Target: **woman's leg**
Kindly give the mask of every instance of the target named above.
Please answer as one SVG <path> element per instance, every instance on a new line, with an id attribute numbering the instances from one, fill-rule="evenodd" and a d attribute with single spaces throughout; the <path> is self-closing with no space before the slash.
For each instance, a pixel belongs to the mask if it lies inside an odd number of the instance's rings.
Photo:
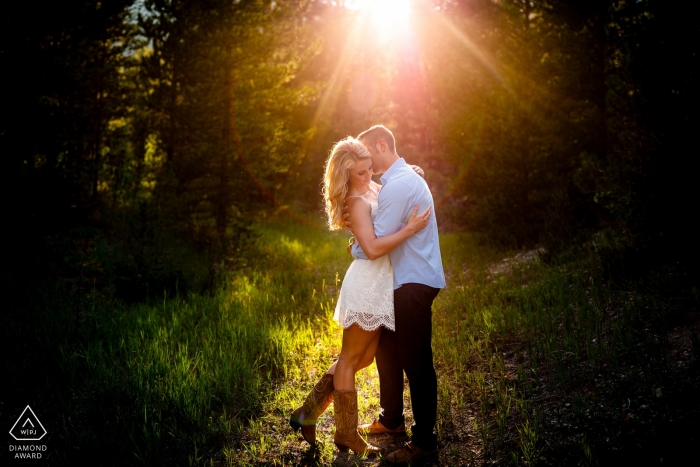
<path id="1" fill-rule="evenodd" d="M 336 426 L 334 437 L 334 442 L 341 452 L 346 452 L 351 449 L 357 454 L 375 455 L 381 452 L 381 448 L 367 443 L 358 432 L 358 415 L 357 396 L 354 379 L 355 372 L 361 368 L 370 364 L 377 345 L 380 329 L 373 331 L 366 331 L 354 324 L 344 330 L 341 353 L 336 366 L 334 377 L 334 385 L 336 389 L 334 393 L 334 411 Z"/>
<path id="2" fill-rule="evenodd" d="M 380 338 L 381 334 L 381 326 L 378 332 L 372 340 L 368 346 L 362 359 L 356 369 L 356 373 L 357 372 L 371 365 L 374 360 Z"/>
<path id="3" fill-rule="evenodd" d="M 368 346 L 362 359 L 358 365 L 356 372 L 361 370 L 371 365 L 374 360 L 379 340 L 382 332 L 378 332 L 372 340 Z M 324 374 L 334 375 L 336 367 L 338 362 L 336 360 L 329 368 Z"/>
<path id="4" fill-rule="evenodd" d="M 381 329 L 373 331 L 366 331 L 356 324 L 352 324 L 349 328 L 344 329 L 341 353 L 336 365 L 334 373 L 334 385 L 336 391 L 355 391 L 354 373 L 360 369 L 360 364 L 366 363 L 365 367 L 373 361 L 369 359 L 368 350 L 372 352 L 372 358 L 377 345 Z"/>

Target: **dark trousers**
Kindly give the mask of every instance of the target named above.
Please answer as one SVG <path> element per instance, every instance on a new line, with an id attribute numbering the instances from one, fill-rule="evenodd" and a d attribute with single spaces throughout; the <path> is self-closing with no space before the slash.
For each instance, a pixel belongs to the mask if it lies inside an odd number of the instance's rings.
<path id="1" fill-rule="evenodd" d="M 404 421 L 403 410 L 403 393 L 404 371 L 409 382 L 411 404 L 415 422 L 412 428 L 412 443 L 425 450 L 435 449 L 438 439 L 434 431 L 437 414 L 437 379 L 434 367 L 431 343 L 432 329 L 432 304 L 440 289 L 417 283 L 411 283 L 403 285 L 394 291 L 394 303 L 396 332 L 383 329 L 376 354 L 376 360 L 380 381 L 380 402 L 382 409 L 379 420 L 387 428 L 395 429 Z"/>

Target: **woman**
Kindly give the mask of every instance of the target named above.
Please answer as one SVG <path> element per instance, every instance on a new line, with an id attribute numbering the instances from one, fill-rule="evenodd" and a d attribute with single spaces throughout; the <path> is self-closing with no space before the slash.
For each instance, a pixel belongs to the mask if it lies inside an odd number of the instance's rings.
<path id="1" fill-rule="evenodd" d="M 368 443 L 358 433 L 357 395 L 354 378 L 356 372 L 370 365 L 374 358 L 382 327 L 394 330 L 393 289 L 393 272 L 388 253 L 397 247 L 410 236 L 424 228 L 429 221 L 430 209 L 417 216 L 417 205 L 406 226 L 394 234 L 379 238 L 375 235 L 372 222 L 377 212 L 377 198 L 381 186 L 371 181 L 372 163 L 370 154 L 363 144 L 350 136 L 335 145 L 326 163 L 323 190 L 329 227 L 333 230 L 343 229 L 343 205 L 347 204 L 356 239 L 365 252 L 382 252 L 382 256 L 368 260 L 355 260 L 349 268 L 343 282 L 334 317 L 344 328 L 341 352 L 339 358 L 317 383 L 302 405 L 293 412 L 289 424 L 296 430 L 301 429 L 305 440 L 314 446 L 317 420 L 333 400 L 336 426 L 334 442 L 343 453 L 351 449 L 357 454 L 377 454 L 381 449 Z"/>

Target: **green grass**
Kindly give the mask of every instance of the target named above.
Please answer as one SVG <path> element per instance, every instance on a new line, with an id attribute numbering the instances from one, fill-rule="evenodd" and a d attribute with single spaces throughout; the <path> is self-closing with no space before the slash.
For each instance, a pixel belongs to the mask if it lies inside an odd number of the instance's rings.
<path id="1" fill-rule="evenodd" d="M 232 275 L 213 296 L 173 296 L 130 307 L 116 302 L 96 303 L 78 319 L 51 293 L 32 299 L 37 313 L 18 331 L 6 326 L 5 340 L 17 331 L 31 344 L 14 350 L 30 355 L 9 371 L 19 381 L 5 411 L 29 398 L 51 434 L 49 439 L 57 465 L 91 461 L 101 465 L 375 465 L 381 461 L 337 454 L 332 443 L 332 406 L 319 423 L 319 450 L 308 449 L 287 426 L 287 416 L 338 355 L 342 330 L 331 320 L 341 279 L 351 260 L 345 253 L 346 236 L 280 219 L 267 221 L 258 227 L 260 238 L 247 268 Z M 442 234 L 441 245 L 448 284 L 435 301 L 433 343 L 439 382 L 438 430 L 442 465 L 478 464 L 494 458 L 513 465 L 536 465 L 543 456 L 556 456 L 556 433 L 563 419 L 582 425 L 570 434 L 581 461 L 594 466 L 601 436 L 618 436 L 611 431 L 597 430 L 606 418 L 599 397 L 583 390 L 595 386 L 601 378 L 627 371 L 631 356 L 642 352 L 663 359 L 660 343 L 642 329 L 666 317 L 656 295 L 637 290 L 610 287 L 594 250 L 582 251 L 562 264 L 546 265 L 538 261 L 498 261 L 513 255 L 480 245 L 473 234 Z M 374 364 L 358 375 L 360 419 L 369 422 L 378 411 L 378 381 Z M 41 385 L 22 380 L 28 367 L 39 362 L 45 366 L 40 372 Z M 374 441 L 390 450 L 403 439 L 384 436 Z"/>
<path id="2" fill-rule="evenodd" d="M 619 402 L 632 395 L 650 403 L 650 379 L 635 378 L 634 374 L 672 374 L 662 339 L 675 312 L 673 301 L 646 285 L 628 282 L 621 287 L 606 279 L 605 268 L 596 249 L 579 250 L 565 261 L 550 265 L 538 261 L 528 262 L 489 263 L 491 251 L 476 257 L 472 252 L 478 247 L 469 246 L 468 235 L 444 236 L 443 244 L 451 286 L 440 294 L 434 306 L 434 347 L 440 376 L 439 425 L 442 443 L 470 446 L 469 452 L 444 453 L 447 464 L 469 463 L 474 460 L 504 459 L 514 465 L 534 465 L 555 458 L 554 465 L 582 462 L 584 466 L 597 463 L 592 443 L 607 444 L 606 449 L 621 449 L 630 428 L 619 428 Z M 561 452 L 571 448 L 561 436 L 562 432 L 578 440 L 580 452 L 572 457 Z"/>
<path id="3" fill-rule="evenodd" d="M 259 228 L 260 241 L 256 251 L 251 253 L 252 267 L 233 275 L 213 296 L 165 296 L 149 303 L 129 306 L 114 302 L 93 307 L 74 322 L 71 308 L 63 307 L 55 295 L 48 294 L 29 330 L 58 367 L 51 382 L 54 389 L 51 417 L 43 410 L 52 434 L 68 431 L 66 439 L 53 437 L 66 464 L 88 459 L 103 463 L 154 465 L 170 463 L 200 465 L 219 451 L 229 435 L 245 425 L 253 429 L 258 422 L 249 420 L 259 412 L 262 402 L 283 383 L 290 384 L 307 377 L 306 372 L 329 365 L 340 334 L 331 330 L 332 312 L 340 278 L 351 260 L 342 254 L 345 238 L 314 227 L 271 222 Z M 266 449 L 264 440 L 245 448 L 253 455 L 258 455 Z"/>

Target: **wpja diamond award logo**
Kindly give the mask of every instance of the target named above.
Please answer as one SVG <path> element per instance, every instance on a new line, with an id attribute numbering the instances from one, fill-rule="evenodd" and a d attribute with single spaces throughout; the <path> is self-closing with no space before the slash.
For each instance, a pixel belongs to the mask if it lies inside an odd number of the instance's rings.
<path id="1" fill-rule="evenodd" d="M 17 441 L 40 441 L 47 433 L 47 432 L 29 405 L 28 404 L 9 432 Z M 9 450 L 15 453 L 14 459 L 41 459 L 43 454 L 46 450 L 46 445 L 28 444 L 23 444 L 14 445 L 9 444 Z"/>

